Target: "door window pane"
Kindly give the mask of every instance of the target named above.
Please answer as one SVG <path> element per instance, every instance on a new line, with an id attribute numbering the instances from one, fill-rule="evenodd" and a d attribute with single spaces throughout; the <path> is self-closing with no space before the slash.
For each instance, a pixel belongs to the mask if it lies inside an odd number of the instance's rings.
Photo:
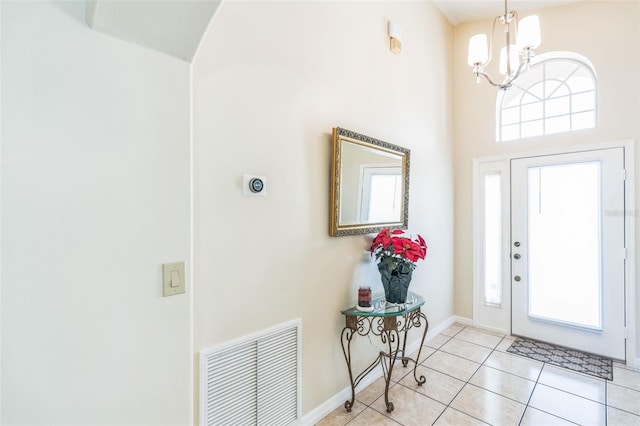
<path id="1" fill-rule="evenodd" d="M 601 311 L 600 212 L 600 162 L 595 162 L 580 163 L 528 168 L 529 195 L 528 200 L 529 317 L 541 319 L 595 329 L 602 329 Z"/>
<path id="2" fill-rule="evenodd" d="M 501 175 L 497 172 L 494 172 L 485 174 L 484 183 L 484 273 L 484 292 L 485 304 L 496 305 L 500 305 L 502 301 L 502 251 L 501 247 L 502 235 L 502 218 Z"/>

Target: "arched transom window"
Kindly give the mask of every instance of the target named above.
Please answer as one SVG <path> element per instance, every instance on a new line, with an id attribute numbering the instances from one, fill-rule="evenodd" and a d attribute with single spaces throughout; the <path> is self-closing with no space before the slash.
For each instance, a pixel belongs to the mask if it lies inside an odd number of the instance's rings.
<path id="1" fill-rule="evenodd" d="M 590 62 L 582 56 L 568 52 L 553 52 L 540 55 L 530 69 L 522 74 L 508 91 L 500 91 L 497 100 L 496 138 L 499 142 L 596 127 L 597 84 L 595 72 Z"/>

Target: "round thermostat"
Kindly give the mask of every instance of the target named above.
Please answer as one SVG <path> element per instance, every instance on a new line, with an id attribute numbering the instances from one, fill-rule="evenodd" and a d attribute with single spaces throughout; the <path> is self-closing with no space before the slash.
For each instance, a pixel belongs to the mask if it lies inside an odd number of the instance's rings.
<path id="1" fill-rule="evenodd" d="M 259 178 L 252 178 L 249 182 L 249 188 L 253 193 L 257 193 L 261 192 L 264 188 L 264 182 Z"/>

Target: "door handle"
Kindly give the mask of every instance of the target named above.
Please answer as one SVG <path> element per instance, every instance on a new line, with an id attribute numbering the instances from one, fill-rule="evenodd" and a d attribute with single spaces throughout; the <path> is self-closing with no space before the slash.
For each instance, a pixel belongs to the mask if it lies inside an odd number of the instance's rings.
<path id="1" fill-rule="evenodd" d="M 519 275 L 515 275 L 517 276 L 514 276 L 514 281 L 519 282 L 521 281 L 521 277 Z"/>
<path id="2" fill-rule="evenodd" d="M 515 253 L 513 257 L 517 260 L 521 258 L 521 255 L 519 253 Z"/>

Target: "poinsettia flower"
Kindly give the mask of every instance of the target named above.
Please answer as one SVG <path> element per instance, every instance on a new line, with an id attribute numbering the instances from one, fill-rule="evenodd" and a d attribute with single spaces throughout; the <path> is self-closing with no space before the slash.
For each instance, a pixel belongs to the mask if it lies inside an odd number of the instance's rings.
<path id="1" fill-rule="evenodd" d="M 384 228 L 379 232 L 373 240 L 372 243 L 372 247 L 377 246 L 381 242 L 383 238 L 387 237 L 387 239 L 390 235 L 390 232 L 388 228 Z"/>
<path id="2" fill-rule="evenodd" d="M 420 258 L 423 259 L 426 257 L 428 247 L 426 244 L 426 243 L 423 238 L 419 235 L 417 237 L 419 246 L 421 251 L 421 255 Z"/>
<path id="3" fill-rule="evenodd" d="M 419 235 L 417 235 L 418 242 L 421 247 L 426 249 L 427 247 L 425 240 Z"/>
<path id="4" fill-rule="evenodd" d="M 393 253 L 396 254 L 403 254 L 405 249 L 406 240 L 408 240 L 405 238 L 393 238 L 392 241 L 393 249 L 394 249 Z"/>
<path id="5" fill-rule="evenodd" d="M 410 244 L 407 245 L 405 249 L 405 256 L 413 262 L 417 262 L 420 259 L 424 259 L 423 248 L 417 243 L 410 240 Z"/>
<path id="6" fill-rule="evenodd" d="M 372 254 L 380 245 L 383 249 L 387 249 L 390 245 L 392 241 L 392 233 L 389 228 L 384 228 L 386 229 L 381 230 L 379 234 L 376 236 L 372 242 L 371 249 Z"/>
<path id="7" fill-rule="evenodd" d="M 407 268 L 411 271 L 415 269 L 417 261 L 426 257 L 427 251 L 427 245 L 424 239 L 418 234 L 415 240 L 402 236 L 405 232 L 398 229 L 392 230 L 385 228 L 376 235 L 372 242 L 370 251 L 372 256 L 375 255 L 379 266 L 384 265 L 385 270 L 391 272 L 397 269 L 404 270 Z"/>

